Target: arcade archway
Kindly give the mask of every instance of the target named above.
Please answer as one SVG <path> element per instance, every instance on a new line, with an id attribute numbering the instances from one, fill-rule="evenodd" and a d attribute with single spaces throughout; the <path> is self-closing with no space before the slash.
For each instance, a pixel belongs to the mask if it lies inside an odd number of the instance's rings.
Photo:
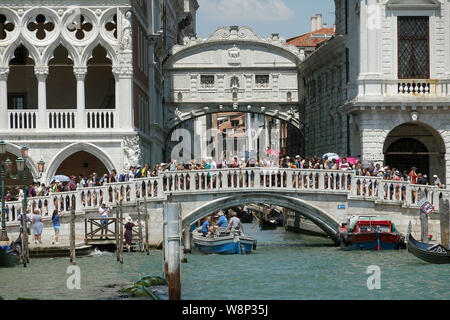
<path id="1" fill-rule="evenodd" d="M 429 179 L 434 175 L 438 175 L 441 181 L 445 181 L 445 145 L 443 139 L 437 131 L 428 125 L 421 123 L 405 123 L 395 128 L 391 131 L 386 139 L 384 146 L 385 164 L 400 171 L 410 171 L 412 167 L 416 167 L 418 172 L 427 175 Z M 432 183 L 432 178 L 428 180 Z"/>

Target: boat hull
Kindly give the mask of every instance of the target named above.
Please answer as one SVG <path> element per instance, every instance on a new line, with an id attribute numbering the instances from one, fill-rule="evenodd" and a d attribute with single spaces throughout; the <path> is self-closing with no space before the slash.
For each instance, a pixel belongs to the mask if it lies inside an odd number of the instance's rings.
<path id="1" fill-rule="evenodd" d="M 371 233 L 361 233 L 357 234 L 353 233 L 345 233 L 341 234 L 341 248 L 345 250 L 395 250 L 400 249 L 403 245 L 404 241 L 402 236 L 397 234 L 387 233 L 378 233 L 375 232 Z"/>
<path id="2" fill-rule="evenodd" d="M 433 245 L 420 242 L 414 239 L 411 234 L 408 237 L 407 248 L 409 252 L 418 258 L 429 263 L 436 264 L 446 264 L 450 263 L 450 254 L 447 249 L 447 253 L 440 253 L 429 251 L 427 249 L 433 247 Z"/>
<path id="3" fill-rule="evenodd" d="M 20 256 L 16 255 L 9 254 L 6 252 L 0 249 L 0 267 L 13 267 L 19 264 L 20 262 Z"/>
<path id="4" fill-rule="evenodd" d="M 247 254 L 251 253 L 255 245 L 255 241 L 252 237 L 243 236 L 234 238 L 231 236 L 215 238 L 204 237 L 200 235 L 194 235 L 193 238 L 194 245 L 203 253 L 208 254 L 222 254 L 226 255 L 233 254 Z"/>

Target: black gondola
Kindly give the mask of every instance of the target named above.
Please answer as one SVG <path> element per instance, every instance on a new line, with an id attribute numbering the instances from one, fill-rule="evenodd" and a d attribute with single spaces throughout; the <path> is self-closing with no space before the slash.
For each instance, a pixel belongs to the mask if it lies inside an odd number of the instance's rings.
<path id="1" fill-rule="evenodd" d="M 278 225 L 277 221 L 275 219 L 266 217 L 262 217 L 260 220 L 259 225 L 261 230 L 276 229 Z"/>
<path id="2" fill-rule="evenodd" d="M 411 233 L 409 233 L 408 238 L 407 245 L 408 251 L 418 258 L 427 262 L 435 264 L 443 264 L 450 263 L 450 251 L 445 248 L 439 244 L 428 244 L 420 242 L 414 239 Z"/>

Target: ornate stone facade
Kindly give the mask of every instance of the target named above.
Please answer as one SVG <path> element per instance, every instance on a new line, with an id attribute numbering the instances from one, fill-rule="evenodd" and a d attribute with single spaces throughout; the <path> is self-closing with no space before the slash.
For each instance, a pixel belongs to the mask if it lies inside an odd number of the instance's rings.
<path id="1" fill-rule="evenodd" d="M 449 116 L 450 98 L 450 48 L 449 43 L 450 31 L 447 27 L 450 23 L 450 5 L 447 1 L 431 0 L 370 0 L 366 1 L 356 0 L 343 1 L 335 0 L 336 10 L 336 36 L 307 58 L 300 68 L 306 82 L 305 94 L 306 130 L 306 156 L 331 152 L 357 157 L 368 163 L 394 164 L 398 169 L 409 170 L 413 160 L 422 161 L 422 171 L 431 177 L 436 174 L 449 185 L 450 181 L 450 120 Z M 405 57 L 405 51 L 400 49 L 402 44 L 401 31 L 419 24 L 421 18 L 429 32 L 422 32 L 428 49 L 417 53 L 416 59 L 420 58 L 424 66 L 423 75 L 411 79 L 399 75 L 411 63 L 402 61 Z M 419 147 L 427 150 L 415 155 Z"/>

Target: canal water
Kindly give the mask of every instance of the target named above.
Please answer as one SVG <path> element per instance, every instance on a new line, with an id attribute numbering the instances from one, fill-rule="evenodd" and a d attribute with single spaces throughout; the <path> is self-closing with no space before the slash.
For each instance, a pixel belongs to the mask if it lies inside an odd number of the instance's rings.
<path id="1" fill-rule="evenodd" d="M 248 223 L 245 228 L 247 234 L 254 236 L 258 242 L 258 248 L 250 255 L 204 255 L 195 250 L 192 255 L 187 255 L 188 263 L 182 265 L 182 299 L 209 300 L 260 299 L 265 300 L 322 299 L 450 299 L 450 267 L 446 265 L 433 265 L 420 261 L 405 250 L 376 252 L 368 251 L 343 251 L 336 247 L 326 245 L 331 243 L 326 239 L 290 233 L 281 228 L 274 230 L 261 231 L 257 226 L 252 229 Z M 117 262 L 114 253 L 95 252 L 90 256 L 76 258 L 81 274 L 81 289 L 68 290 L 66 283 L 71 274 L 66 273 L 70 264 L 68 258 L 60 258 L 32 259 L 28 267 L 0 268 L 0 296 L 6 299 L 15 299 L 19 297 L 43 299 L 111 299 L 111 289 L 105 289 L 112 285 L 126 285 L 144 275 L 162 276 L 162 251 L 152 251 L 149 256 L 139 253 L 124 254 L 124 265 Z M 366 273 L 369 266 L 378 266 L 380 270 L 380 290 L 368 290 L 367 280 L 373 273 Z"/>

